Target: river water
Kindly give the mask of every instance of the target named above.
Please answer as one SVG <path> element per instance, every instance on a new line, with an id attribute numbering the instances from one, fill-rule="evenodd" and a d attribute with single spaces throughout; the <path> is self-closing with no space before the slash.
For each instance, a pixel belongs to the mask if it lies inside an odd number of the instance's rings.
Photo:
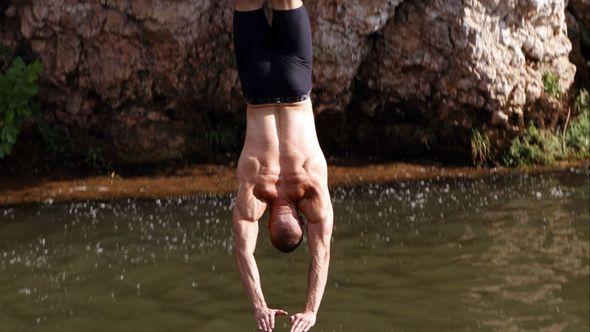
<path id="1" fill-rule="evenodd" d="M 479 179 L 431 180 L 333 189 L 335 220 L 331 269 L 326 292 L 314 331 L 589 331 L 589 179 L 584 170 L 569 171 L 539 175 L 506 175 Z M 206 197 L 141 201 L 89 202 L 0 208 L 0 331 L 255 331 L 254 319 L 233 261 L 229 206 L 233 203 L 234 197 Z M 270 246 L 265 226 L 261 228 L 256 255 L 268 304 L 295 313 L 304 307 L 308 253 L 304 245 L 291 255 L 280 254 Z M 280 318 L 275 331 L 288 331 L 287 319 Z"/>

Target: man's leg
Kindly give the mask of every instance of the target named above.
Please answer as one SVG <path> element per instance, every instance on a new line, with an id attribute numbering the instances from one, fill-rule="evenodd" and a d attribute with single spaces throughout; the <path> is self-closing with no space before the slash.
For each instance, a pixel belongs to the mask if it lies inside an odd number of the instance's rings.
<path id="1" fill-rule="evenodd" d="M 273 9 L 278 10 L 290 10 L 298 8 L 302 6 L 303 4 L 301 0 L 271 0 L 273 8 Z"/>
<path id="2" fill-rule="evenodd" d="M 279 96 L 301 96 L 308 95 L 312 88 L 312 66 L 313 58 L 312 33 L 309 16 L 306 9 L 301 0 L 272 0 L 274 10 L 271 29 L 271 35 L 273 58 L 273 77 L 275 89 Z"/>
<path id="3" fill-rule="evenodd" d="M 235 55 L 243 93 L 247 99 L 259 98 L 268 96 L 268 74 L 271 68 L 270 38 L 271 28 L 263 10 L 264 0 L 236 0 L 236 9 L 234 13 L 233 24 Z"/>

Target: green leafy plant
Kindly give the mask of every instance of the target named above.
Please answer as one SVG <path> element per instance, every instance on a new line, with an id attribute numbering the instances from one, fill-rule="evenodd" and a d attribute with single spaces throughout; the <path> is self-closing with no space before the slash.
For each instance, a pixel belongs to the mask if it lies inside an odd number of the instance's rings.
<path id="1" fill-rule="evenodd" d="M 558 130 L 554 132 L 547 130 L 538 129 L 532 123 L 526 129 L 522 137 L 518 137 L 513 140 L 510 148 L 504 158 L 504 163 L 508 165 L 514 166 L 536 164 L 551 164 L 556 161 L 569 158 L 574 159 L 586 158 L 590 157 L 590 97 L 587 90 L 581 90 L 574 103 L 573 107 L 577 116 L 571 123 L 566 123 L 565 130 Z"/>
<path id="2" fill-rule="evenodd" d="M 555 98 L 560 98 L 562 94 L 562 93 L 559 82 L 559 77 L 555 74 L 551 72 L 545 72 L 543 75 L 544 92 L 551 96 Z"/>
<path id="3" fill-rule="evenodd" d="M 548 165 L 553 163 L 557 160 L 563 159 L 565 157 L 560 138 L 555 134 L 545 130 L 540 130 L 531 123 L 527 128 L 523 136 L 513 140 L 507 156 L 504 160 L 506 164 L 513 166 L 540 164 Z"/>
<path id="4" fill-rule="evenodd" d="M 567 127 L 564 136 L 565 143 L 570 149 L 572 155 L 578 158 L 585 158 L 590 157 L 590 95 L 586 89 L 581 90 L 574 103 L 574 110 L 579 114 L 576 120 L 572 121 L 571 125 Z"/>
<path id="5" fill-rule="evenodd" d="M 38 87 L 36 82 L 42 69 L 42 64 L 38 61 L 33 62 L 27 65 L 19 56 L 12 61 L 10 66 L 4 74 L 0 74 L 0 158 L 3 158 L 10 153 L 14 144 L 15 144 L 23 123 L 26 119 L 32 116 L 32 104 L 31 100 L 38 92 Z"/>

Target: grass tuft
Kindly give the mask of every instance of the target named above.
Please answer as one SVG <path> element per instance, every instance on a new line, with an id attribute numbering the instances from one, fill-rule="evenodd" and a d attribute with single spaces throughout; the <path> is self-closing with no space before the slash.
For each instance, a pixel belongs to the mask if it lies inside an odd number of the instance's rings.
<path id="1" fill-rule="evenodd" d="M 490 158 L 491 144 L 489 139 L 486 135 L 481 133 L 478 129 L 473 129 L 471 136 L 471 149 L 472 159 L 474 163 L 478 164 L 482 164 L 486 162 Z"/>

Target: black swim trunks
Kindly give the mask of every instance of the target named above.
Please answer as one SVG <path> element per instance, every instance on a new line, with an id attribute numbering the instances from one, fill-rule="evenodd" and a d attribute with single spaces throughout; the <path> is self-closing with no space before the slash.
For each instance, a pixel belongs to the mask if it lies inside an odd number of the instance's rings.
<path id="1" fill-rule="evenodd" d="M 308 14 L 304 6 L 291 10 L 273 10 L 272 26 L 268 23 L 263 9 L 251 11 L 234 11 L 233 23 L 235 54 L 243 92 L 249 104 L 289 103 L 302 101 L 308 99 L 312 88 L 312 60 L 313 56 L 311 28 Z"/>

